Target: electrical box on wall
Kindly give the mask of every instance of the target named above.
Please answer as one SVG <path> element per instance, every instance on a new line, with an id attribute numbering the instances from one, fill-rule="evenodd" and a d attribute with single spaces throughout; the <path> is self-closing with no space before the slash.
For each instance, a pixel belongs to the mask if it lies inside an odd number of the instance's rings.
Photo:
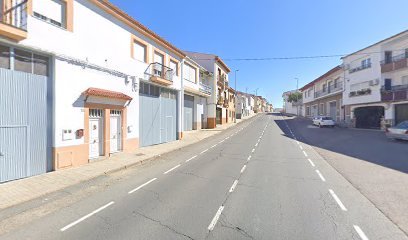
<path id="1" fill-rule="evenodd" d="M 74 139 L 74 132 L 70 129 L 66 129 L 62 130 L 62 139 L 63 141 L 70 140 Z"/>

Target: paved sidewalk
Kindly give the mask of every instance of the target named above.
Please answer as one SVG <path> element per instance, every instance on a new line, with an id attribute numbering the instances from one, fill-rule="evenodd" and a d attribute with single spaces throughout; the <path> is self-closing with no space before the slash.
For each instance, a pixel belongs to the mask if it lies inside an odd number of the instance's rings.
<path id="1" fill-rule="evenodd" d="M 198 142 L 202 140 L 215 135 L 248 119 L 258 115 L 254 115 L 241 120 L 237 120 L 237 123 L 231 123 L 219 126 L 215 129 L 207 129 L 185 132 L 182 140 L 142 148 L 130 153 L 118 153 L 104 160 L 97 161 L 78 167 L 53 172 L 0 184 L 0 210 L 37 198 L 42 196 L 97 177 L 102 175 L 111 173 L 144 163 L 153 159 L 159 155 L 167 153 Z"/>

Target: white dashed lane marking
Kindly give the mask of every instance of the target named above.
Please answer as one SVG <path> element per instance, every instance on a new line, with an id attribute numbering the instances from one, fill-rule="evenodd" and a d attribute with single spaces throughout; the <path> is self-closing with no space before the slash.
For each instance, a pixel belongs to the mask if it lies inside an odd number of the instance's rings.
<path id="1" fill-rule="evenodd" d="M 136 188 L 128 192 L 128 194 L 131 194 L 136 191 L 140 189 L 154 181 L 158 179 L 156 178 L 154 178 L 152 179 Z"/>
<path id="2" fill-rule="evenodd" d="M 323 182 L 327 181 L 326 180 L 320 172 L 319 170 L 315 170 L 316 172 Z"/>
<path id="3" fill-rule="evenodd" d="M 178 165 L 177 165 L 174 167 L 170 169 L 163 173 L 166 174 L 172 171 L 181 166 L 179 163 Z"/>
<path id="4" fill-rule="evenodd" d="M 230 189 L 229 191 L 230 193 L 234 191 L 238 183 L 238 180 L 235 180 L 233 183 L 233 184 Z"/>
<path id="5" fill-rule="evenodd" d="M 329 189 L 329 191 L 332 196 L 343 211 L 347 211 L 347 209 L 336 194 L 334 192 L 332 189 Z"/>
<path id="6" fill-rule="evenodd" d="M 186 160 L 186 162 L 188 162 L 192 160 L 198 156 L 196 155 L 192 157 L 191 158 Z"/>
<path id="7" fill-rule="evenodd" d="M 362 240 L 369 240 L 367 236 L 365 234 L 361 229 L 359 226 L 355 225 L 353 225 L 354 228 Z"/>
<path id="8" fill-rule="evenodd" d="M 246 165 L 244 165 L 241 170 L 240 172 L 243 173 L 245 171 L 246 167 Z"/>
<path id="9" fill-rule="evenodd" d="M 220 206 L 220 207 L 212 220 L 209 226 L 208 225 L 208 230 L 211 231 L 213 230 L 222 212 L 224 208 L 224 206 Z"/>
<path id="10" fill-rule="evenodd" d="M 315 165 L 313 161 L 309 158 L 308 159 L 309 163 L 314 167 L 315 167 Z"/>

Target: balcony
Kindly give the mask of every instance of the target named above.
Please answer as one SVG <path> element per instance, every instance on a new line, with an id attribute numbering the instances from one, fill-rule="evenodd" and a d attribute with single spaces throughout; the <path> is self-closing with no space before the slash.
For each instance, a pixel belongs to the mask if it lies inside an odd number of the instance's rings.
<path id="1" fill-rule="evenodd" d="M 224 99 L 223 107 L 226 108 L 230 107 L 229 106 L 229 100 L 228 99 Z"/>
<path id="2" fill-rule="evenodd" d="M 16 41 L 20 41 L 27 38 L 27 4 L 28 0 L 27 0 L 20 3 L 16 3 L 12 6 L 7 6 L 8 2 L 3 4 L 5 5 L 3 9 L 0 8 L 0 35 Z"/>
<path id="3" fill-rule="evenodd" d="M 349 74 L 353 74 L 352 73 L 360 71 L 366 69 L 371 68 L 372 64 L 371 66 L 371 63 L 366 63 L 368 64 L 361 65 L 357 67 L 352 68 L 349 70 Z"/>
<path id="4" fill-rule="evenodd" d="M 397 85 L 391 87 L 391 90 L 385 90 L 384 86 L 383 88 L 382 86 L 381 93 L 381 100 L 387 102 L 399 101 L 403 101 L 408 100 L 408 85 Z"/>
<path id="5" fill-rule="evenodd" d="M 405 53 L 392 57 L 392 59 L 385 60 L 381 61 L 381 72 L 384 73 L 393 71 L 408 67 L 408 53 Z"/>
<path id="6" fill-rule="evenodd" d="M 217 85 L 223 89 L 229 88 L 228 87 L 228 81 L 226 81 L 226 76 L 219 75 L 217 81 Z"/>
<path id="7" fill-rule="evenodd" d="M 211 95 L 212 89 L 211 87 L 202 83 L 199 83 L 199 91 L 205 94 L 210 95 Z"/>
<path id="8" fill-rule="evenodd" d="M 224 98 L 219 96 L 217 100 L 217 105 L 223 105 L 224 103 Z"/>
<path id="9" fill-rule="evenodd" d="M 174 70 L 168 67 L 167 67 L 160 63 L 155 62 L 150 64 L 145 72 L 145 74 L 150 75 L 150 79 L 151 81 L 162 85 L 166 85 L 167 86 L 172 84 L 173 80 Z"/>
<path id="10" fill-rule="evenodd" d="M 335 84 L 329 85 L 327 89 L 324 92 L 323 90 L 317 91 L 315 92 L 314 97 L 317 98 L 323 97 L 343 90 L 343 82 L 338 82 Z"/>

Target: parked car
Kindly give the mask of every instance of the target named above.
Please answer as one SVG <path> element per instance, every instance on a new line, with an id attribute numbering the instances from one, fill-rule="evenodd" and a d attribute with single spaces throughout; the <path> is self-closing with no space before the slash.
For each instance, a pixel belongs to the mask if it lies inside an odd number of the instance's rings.
<path id="1" fill-rule="evenodd" d="M 324 116 L 319 116 L 314 118 L 313 119 L 313 125 L 315 125 L 321 127 L 327 126 L 334 127 L 336 124 L 334 120 L 330 117 Z"/>
<path id="2" fill-rule="evenodd" d="M 386 128 L 386 136 L 391 139 L 397 139 L 404 140 L 408 140 L 408 121 L 404 121 L 393 127 Z"/>

